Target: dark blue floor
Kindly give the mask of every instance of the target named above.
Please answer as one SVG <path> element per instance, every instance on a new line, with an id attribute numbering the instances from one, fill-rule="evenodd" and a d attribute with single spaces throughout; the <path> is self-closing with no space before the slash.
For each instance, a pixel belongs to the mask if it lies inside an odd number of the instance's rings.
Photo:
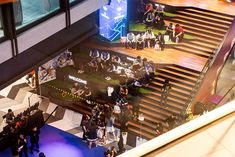
<path id="1" fill-rule="evenodd" d="M 48 125 L 46 125 L 41 129 L 40 140 L 40 151 L 44 152 L 46 156 L 47 157 L 103 157 L 104 152 L 105 148 L 103 147 L 94 147 L 91 149 L 89 149 L 86 143 L 82 142 L 82 139 L 79 138 L 73 135 L 53 127 Z M 0 157 L 12 157 L 10 149 L 8 149 L 3 152 L 0 152 Z M 34 152 L 32 156 L 29 152 L 29 157 L 38 157 L 38 153 Z"/>

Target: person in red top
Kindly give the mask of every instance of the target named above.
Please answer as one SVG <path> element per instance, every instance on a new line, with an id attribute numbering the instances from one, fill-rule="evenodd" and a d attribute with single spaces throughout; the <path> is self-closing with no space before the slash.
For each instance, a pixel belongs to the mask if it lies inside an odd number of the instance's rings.
<path id="1" fill-rule="evenodd" d="M 176 24 L 174 29 L 173 32 L 173 37 L 175 42 L 179 42 L 182 41 L 184 35 L 184 31 L 182 27 L 178 24 Z"/>

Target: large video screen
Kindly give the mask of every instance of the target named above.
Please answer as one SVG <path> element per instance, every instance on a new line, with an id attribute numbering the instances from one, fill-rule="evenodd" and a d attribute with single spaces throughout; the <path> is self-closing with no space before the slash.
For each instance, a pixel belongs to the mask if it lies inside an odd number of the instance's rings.
<path id="1" fill-rule="evenodd" d="M 107 39 L 111 41 L 118 39 L 124 34 L 126 28 L 127 12 L 127 0 L 111 0 L 111 3 L 108 5 L 104 6 L 100 9 L 99 20 L 99 34 Z"/>

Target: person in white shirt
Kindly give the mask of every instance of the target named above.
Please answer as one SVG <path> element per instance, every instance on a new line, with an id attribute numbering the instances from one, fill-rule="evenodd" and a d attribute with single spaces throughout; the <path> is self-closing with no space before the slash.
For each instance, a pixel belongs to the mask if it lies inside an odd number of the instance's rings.
<path id="1" fill-rule="evenodd" d="M 127 34 L 127 35 L 125 47 L 127 48 L 128 46 L 132 48 L 135 48 L 136 40 L 135 42 L 135 37 L 134 33 L 130 32 Z"/>

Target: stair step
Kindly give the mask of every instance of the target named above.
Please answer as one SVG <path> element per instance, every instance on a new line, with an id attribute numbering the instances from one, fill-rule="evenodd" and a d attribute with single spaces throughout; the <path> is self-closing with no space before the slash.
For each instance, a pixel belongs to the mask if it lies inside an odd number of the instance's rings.
<path id="1" fill-rule="evenodd" d="M 186 51 L 191 52 L 195 54 L 195 53 L 198 54 L 196 53 L 200 54 L 209 55 L 213 55 L 214 53 L 212 50 L 208 51 L 204 50 L 190 44 L 187 44 L 183 43 L 178 46 L 174 46 L 180 48 Z"/>
<path id="2" fill-rule="evenodd" d="M 197 81 L 197 77 L 196 76 L 188 75 L 184 73 L 180 73 L 176 71 L 170 70 L 172 69 L 163 68 L 160 70 L 165 71 L 169 73 L 173 73 L 171 74 L 177 75 L 183 77 L 185 77 L 194 81 Z"/>
<path id="3" fill-rule="evenodd" d="M 210 35 L 209 35 L 202 33 L 197 32 L 190 30 L 185 29 L 185 33 L 188 34 L 190 34 L 196 36 L 197 39 L 198 35 L 200 37 L 206 38 L 208 40 L 216 41 L 217 43 L 221 42 L 223 38 L 221 37 L 217 37 Z"/>
<path id="4" fill-rule="evenodd" d="M 194 85 L 190 85 L 185 83 L 181 81 L 170 79 L 172 78 L 167 78 L 167 77 L 162 75 L 158 75 L 156 79 L 155 77 L 155 80 L 149 85 L 156 85 L 162 87 L 163 85 L 163 83 L 165 79 L 169 79 L 170 81 L 171 86 L 172 84 L 172 88 L 175 88 L 180 90 L 185 93 L 189 94 L 193 86 Z"/>
<path id="5" fill-rule="evenodd" d="M 172 85 L 173 86 L 172 89 L 173 91 L 181 95 L 183 96 L 181 97 L 188 97 L 190 95 L 190 91 L 183 90 L 178 88 L 176 88 Z M 161 86 L 157 85 L 149 85 L 149 89 L 150 88 L 157 90 L 160 90 L 161 88 Z"/>
<path id="6" fill-rule="evenodd" d="M 193 12 L 198 14 L 205 15 L 213 17 L 217 18 L 215 17 L 221 18 L 225 20 L 233 20 L 234 18 L 234 16 L 230 15 L 222 15 L 217 13 L 213 13 L 209 11 L 205 11 L 199 10 L 195 8 L 196 9 L 191 8 L 187 8 L 185 11 Z"/>
<path id="7" fill-rule="evenodd" d="M 177 14 L 175 18 L 184 19 L 188 21 L 192 21 L 206 25 L 214 26 L 215 27 L 224 29 L 228 29 L 229 27 L 229 25 L 219 24 L 221 23 L 212 22 L 201 19 L 198 18 L 198 19 L 192 17 L 186 16 L 184 16 Z"/>
<path id="8" fill-rule="evenodd" d="M 180 111 L 184 108 L 184 106 L 185 102 L 181 102 L 177 101 L 171 97 L 167 97 L 167 105 L 171 107 L 172 108 L 172 112 L 175 111 L 175 112 Z M 158 94 L 154 94 L 156 95 L 151 97 L 149 96 L 143 96 L 143 99 L 141 100 L 142 104 L 143 102 L 151 104 L 157 104 L 161 106 L 160 102 L 161 98 L 161 94 L 159 92 Z M 162 113 L 160 114 L 165 114 L 163 113 Z"/>
<path id="9" fill-rule="evenodd" d="M 191 17 L 200 19 L 206 21 L 214 21 L 216 23 L 220 23 L 226 25 L 231 25 L 232 21 L 230 19 L 228 22 L 228 20 L 216 17 L 212 17 L 199 14 L 195 13 L 193 13 L 185 11 L 177 11 L 177 14 L 181 14 L 182 15 Z"/>
<path id="10" fill-rule="evenodd" d="M 176 91 L 173 87 L 171 90 L 171 95 L 178 98 L 178 99 L 185 100 L 183 101 L 187 100 L 188 95 L 182 94 L 178 92 L 180 91 Z M 157 87 L 153 87 L 155 88 L 153 89 L 148 88 L 152 91 L 149 92 L 149 94 L 154 94 L 156 92 L 160 92 L 161 91 L 161 87 L 159 86 L 155 86 Z"/>
<path id="11" fill-rule="evenodd" d="M 164 69 L 167 69 L 178 72 L 179 73 L 183 73 L 183 74 L 191 76 L 196 78 L 200 75 L 198 73 L 194 72 L 184 69 L 181 67 L 181 68 L 174 66 L 168 66 Z"/>
<path id="12" fill-rule="evenodd" d="M 158 75 L 165 75 L 166 77 L 166 75 L 171 78 L 173 79 L 182 81 L 189 84 L 194 85 L 196 81 L 194 80 L 192 80 L 188 78 L 173 74 L 173 73 L 166 71 L 163 69 L 158 69 L 157 72 Z"/>
<path id="13" fill-rule="evenodd" d="M 198 51 L 194 52 L 196 51 L 188 50 L 187 48 L 178 46 L 176 47 L 172 48 L 186 53 L 187 53 L 196 55 L 201 57 L 206 58 L 208 59 L 210 55 L 210 54 Z"/>
<path id="14" fill-rule="evenodd" d="M 199 33 L 208 34 L 206 35 L 213 36 L 219 38 L 223 38 L 224 34 L 226 33 L 224 32 L 219 32 L 214 30 L 210 30 L 202 28 L 195 27 L 189 26 L 183 24 L 181 25 L 184 29 L 185 30 L 195 31 L 193 32 L 197 33 L 195 32 Z"/>
<path id="15" fill-rule="evenodd" d="M 212 51 L 216 49 L 217 47 L 214 45 L 209 44 L 199 40 L 191 40 L 193 41 L 189 41 L 185 42 L 188 43 L 193 44 L 198 46 L 207 48 L 212 50 Z"/>
<path id="16" fill-rule="evenodd" d="M 166 117 L 173 114 L 179 114 L 181 110 L 178 109 L 178 110 L 173 107 L 172 103 L 169 101 L 167 101 L 167 104 L 165 106 L 170 106 L 168 107 L 172 110 L 168 110 L 168 112 L 164 113 L 164 114 L 160 112 L 159 111 L 160 110 L 161 112 L 161 108 L 164 107 L 164 106 L 161 106 L 160 103 L 160 98 L 159 100 L 155 100 L 154 102 L 154 100 L 150 100 L 144 99 L 143 101 L 142 99 L 141 106 L 141 107 L 146 106 L 151 107 L 151 109 L 155 108 L 159 108 L 158 109 L 158 113 L 156 109 L 155 111 L 158 115 L 160 113 L 161 117 Z M 160 120 L 159 118 L 158 120 Z"/>

